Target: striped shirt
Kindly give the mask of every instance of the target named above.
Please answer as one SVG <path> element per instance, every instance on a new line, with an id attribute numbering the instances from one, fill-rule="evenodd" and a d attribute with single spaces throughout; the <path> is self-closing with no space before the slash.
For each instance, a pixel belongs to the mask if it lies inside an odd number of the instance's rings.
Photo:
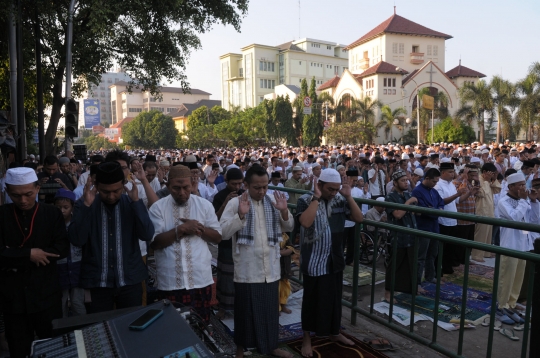
<path id="1" fill-rule="evenodd" d="M 346 217 L 350 214 L 350 209 L 345 198 L 338 194 L 329 202 L 321 199 L 319 203 L 315 219 L 311 227 L 308 228 L 300 227 L 300 238 L 301 250 L 300 266 L 302 273 L 311 276 L 321 276 L 327 274 L 343 271 L 345 267 L 343 251 L 343 235 Z M 297 219 L 307 209 L 311 202 L 312 193 L 301 196 L 298 200 L 296 211 Z"/>

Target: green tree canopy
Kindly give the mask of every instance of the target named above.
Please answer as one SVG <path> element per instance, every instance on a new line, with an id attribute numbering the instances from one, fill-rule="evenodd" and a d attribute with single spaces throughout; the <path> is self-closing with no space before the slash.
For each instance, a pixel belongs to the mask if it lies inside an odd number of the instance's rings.
<path id="1" fill-rule="evenodd" d="M 476 137 L 473 128 L 459 120 L 452 119 L 451 117 L 447 117 L 447 118 L 440 122 L 435 125 L 434 130 L 434 142 L 457 143 L 470 143 L 475 141 Z M 426 133 L 426 138 L 431 138 L 431 129 Z"/>
<path id="2" fill-rule="evenodd" d="M 316 108 L 318 98 L 316 92 L 316 82 L 314 77 L 313 77 L 310 84 L 309 95 L 312 101 L 312 114 L 303 116 L 303 146 L 319 146 L 323 130 L 323 125 L 322 125 L 320 108 Z"/>
<path id="3" fill-rule="evenodd" d="M 174 148 L 178 132 L 173 121 L 172 117 L 166 115 L 156 110 L 146 112 L 142 112 L 134 119 L 122 128 L 122 137 L 126 145 L 138 148 Z"/>
<path id="4" fill-rule="evenodd" d="M 90 136 L 85 138 L 83 143 L 87 145 L 87 150 L 94 151 L 100 150 L 103 149 L 114 149 L 119 147 L 114 143 L 109 141 L 107 138 L 95 135 Z"/>
<path id="5" fill-rule="evenodd" d="M 154 94 L 159 92 L 159 85 L 164 79 L 168 81 L 179 81 L 184 89 L 189 90 L 185 70 L 191 51 L 201 48 L 199 34 L 208 32 L 214 24 L 231 25 L 239 31 L 242 16 L 247 13 L 248 0 L 168 1 L 152 1 L 130 0 L 120 1 L 78 0 L 73 19 L 73 97 L 78 97 L 91 83 L 97 85 L 102 74 L 116 65 L 126 71 L 134 80 L 129 87 L 141 88 Z M 36 23 L 42 34 L 40 43 L 43 59 L 44 93 L 51 98 L 51 115 L 45 139 L 47 153 L 52 153 L 54 140 L 64 101 L 62 92 L 66 65 L 66 35 L 69 0 L 49 1 L 23 1 L 22 19 L 24 32 L 24 68 L 26 74 L 33 70 L 34 60 L 33 52 L 35 41 L 33 30 Z M 0 34 L 0 62 L 5 69 L 8 56 L 7 46 L 8 32 L 3 30 Z M 0 17 L 4 30 L 13 5 L 12 0 L 0 0 Z M 0 85 L 7 83 L 0 78 Z"/>

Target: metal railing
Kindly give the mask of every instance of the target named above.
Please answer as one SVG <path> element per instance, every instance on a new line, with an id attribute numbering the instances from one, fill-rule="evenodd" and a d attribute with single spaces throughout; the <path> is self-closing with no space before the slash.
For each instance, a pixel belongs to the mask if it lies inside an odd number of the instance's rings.
<path id="1" fill-rule="evenodd" d="M 449 357 L 463 357 L 463 345 L 465 325 L 465 316 L 469 283 L 469 259 L 472 248 L 496 254 L 494 271 L 492 297 L 486 358 L 492 357 L 494 327 L 497 308 L 497 296 L 501 259 L 502 255 L 524 260 L 531 264 L 528 277 L 523 278 L 527 283 L 527 301 L 522 343 L 520 357 L 527 358 L 529 331 L 536 265 L 540 263 L 540 255 L 535 253 L 523 252 L 449 236 L 391 224 L 363 219 L 362 225 L 370 225 L 376 228 L 373 245 L 374 255 L 372 262 L 370 305 L 368 310 L 358 306 L 358 281 L 361 239 L 361 225 L 356 225 L 355 233 L 352 287 L 352 295 L 351 302 L 342 299 L 342 305 L 351 309 L 351 324 L 356 326 L 357 314 L 361 314 L 430 348 Z M 413 268 L 410 323 L 408 329 L 404 328 L 393 322 L 393 318 L 396 269 L 396 255 L 391 255 L 391 275 L 389 309 L 388 319 L 382 318 L 374 313 L 376 276 L 376 251 L 378 247 L 378 229 L 387 229 L 391 234 L 400 233 L 414 235 L 414 263 Z M 444 248 L 445 244 L 456 244 L 465 248 L 465 258 L 458 343 L 457 353 L 452 351 L 437 342 L 437 336 L 440 302 L 441 271 Z M 417 281 L 419 237 L 439 241 L 438 259 L 436 265 L 436 283 L 434 316 L 431 340 L 414 333 L 415 306 Z M 511 221 L 498 218 L 494 218 L 437 210 L 437 216 L 490 225 L 540 233 L 540 225 Z M 354 198 L 359 205 L 365 204 L 422 214 L 433 215 L 435 209 L 364 199 Z M 299 194 L 311 193 L 309 191 L 296 189 L 270 186 L 270 189 Z M 392 252 L 397 252 L 397 240 L 391 240 Z M 290 279 L 302 285 L 301 269 L 299 270 L 299 277 Z M 531 357 L 533 357 L 533 346 L 536 342 L 531 341 Z M 295 210 L 296 204 L 288 204 L 289 208 Z M 299 228 L 295 224 L 295 232 Z M 535 313 L 540 307 L 535 307 Z"/>

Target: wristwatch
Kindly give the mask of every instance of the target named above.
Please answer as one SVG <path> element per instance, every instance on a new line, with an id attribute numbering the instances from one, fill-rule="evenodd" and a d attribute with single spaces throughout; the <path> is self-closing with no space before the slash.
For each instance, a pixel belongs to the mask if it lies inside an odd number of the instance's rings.
<path id="1" fill-rule="evenodd" d="M 316 195 L 312 195 L 311 200 L 312 201 L 320 201 L 320 197 L 314 196 Z"/>

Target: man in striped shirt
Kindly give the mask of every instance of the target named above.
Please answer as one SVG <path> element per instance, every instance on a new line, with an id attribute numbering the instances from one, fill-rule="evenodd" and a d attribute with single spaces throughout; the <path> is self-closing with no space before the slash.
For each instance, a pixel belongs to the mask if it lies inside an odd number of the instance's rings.
<path id="1" fill-rule="evenodd" d="M 330 339 L 348 345 L 354 344 L 340 333 L 341 319 L 341 303 L 344 263 L 343 248 L 344 228 L 346 219 L 359 223 L 363 220 L 363 214 L 351 195 L 351 186 L 349 182 L 342 184 L 341 175 L 336 170 L 328 168 L 322 172 L 318 181 L 314 183 L 314 192 L 300 197 L 297 203 L 297 217 L 301 226 L 300 234 L 301 240 L 301 270 L 304 276 L 304 292 L 301 317 L 304 334 L 301 354 L 305 357 L 313 357 L 310 333 L 315 332 L 317 336 L 330 336 Z"/>

